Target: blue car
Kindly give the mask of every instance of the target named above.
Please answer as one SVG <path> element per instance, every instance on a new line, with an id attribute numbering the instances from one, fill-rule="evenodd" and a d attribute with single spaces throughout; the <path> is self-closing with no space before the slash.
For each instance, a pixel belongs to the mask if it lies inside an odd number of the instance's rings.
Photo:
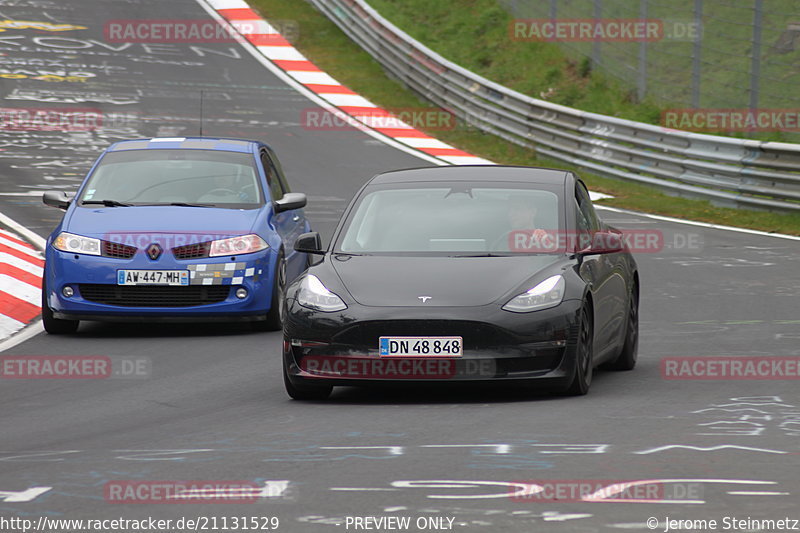
<path id="1" fill-rule="evenodd" d="M 302 208 L 306 205 L 306 195 L 291 192 L 272 148 L 258 141 L 209 138 L 155 138 L 119 142 L 110 146 L 97 160 L 74 197 L 62 192 L 46 192 L 43 203 L 66 210 L 63 219 L 48 238 L 42 290 L 42 318 L 47 333 L 58 334 L 76 332 L 80 320 L 179 321 L 250 320 L 256 329 L 277 330 L 281 327 L 285 286 L 308 267 L 308 254 L 294 251 L 294 240 L 310 229 Z"/>

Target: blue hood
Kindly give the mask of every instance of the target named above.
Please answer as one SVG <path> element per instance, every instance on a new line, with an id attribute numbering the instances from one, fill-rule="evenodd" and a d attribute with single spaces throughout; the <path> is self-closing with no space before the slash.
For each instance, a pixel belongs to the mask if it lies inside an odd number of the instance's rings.
<path id="1" fill-rule="evenodd" d="M 107 234 L 130 233 L 206 233 L 231 235 L 251 233 L 261 210 L 256 209 L 248 210 L 190 207 L 162 206 L 135 206 L 131 207 L 76 207 L 65 222 L 61 230 L 89 237 L 102 238 Z"/>

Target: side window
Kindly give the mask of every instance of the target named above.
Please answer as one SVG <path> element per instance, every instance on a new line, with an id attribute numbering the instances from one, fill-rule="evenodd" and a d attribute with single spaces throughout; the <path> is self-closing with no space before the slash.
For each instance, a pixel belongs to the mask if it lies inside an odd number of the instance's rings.
<path id="1" fill-rule="evenodd" d="M 588 192 L 583 184 L 579 182 L 576 183 L 575 194 L 578 211 L 578 228 L 581 230 L 596 231 L 601 228 L 589 196 Z"/>
<path id="2" fill-rule="evenodd" d="M 277 172 L 278 178 L 282 187 L 284 194 L 291 192 L 285 177 L 281 164 L 273 150 L 267 149 L 270 158 L 273 164 L 274 168 Z"/>
<path id="3" fill-rule="evenodd" d="M 577 198 L 575 200 L 575 205 L 577 226 L 577 230 L 582 233 L 590 231 L 590 224 L 581 208 Z"/>
<path id="4" fill-rule="evenodd" d="M 270 195 L 273 201 L 277 201 L 283 197 L 284 193 L 278 174 L 271 160 L 266 152 L 261 152 L 261 159 L 267 178 L 268 184 L 270 191 Z"/>

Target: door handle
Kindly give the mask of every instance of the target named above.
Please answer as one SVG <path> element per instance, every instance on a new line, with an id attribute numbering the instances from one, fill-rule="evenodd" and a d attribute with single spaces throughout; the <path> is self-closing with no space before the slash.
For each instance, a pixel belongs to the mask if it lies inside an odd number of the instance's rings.
<path id="1" fill-rule="evenodd" d="M 292 217 L 292 221 L 296 222 L 300 220 L 300 216 L 299 215 L 295 215 Z"/>

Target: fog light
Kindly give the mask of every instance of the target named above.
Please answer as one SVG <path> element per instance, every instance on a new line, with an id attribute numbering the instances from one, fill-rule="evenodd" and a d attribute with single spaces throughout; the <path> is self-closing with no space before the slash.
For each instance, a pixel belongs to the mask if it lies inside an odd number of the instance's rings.
<path id="1" fill-rule="evenodd" d="M 74 292 L 73 288 L 69 286 L 65 286 L 64 288 L 63 286 L 62 292 L 63 296 L 69 298 L 73 296 Z"/>
<path id="2" fill-rule="evenodd" d="M 242 299 L 246 298 L 248 294 L 247 290 L 244 288 L 240 288 L 236 290 L 235 294 L 237 298 Z"/>

